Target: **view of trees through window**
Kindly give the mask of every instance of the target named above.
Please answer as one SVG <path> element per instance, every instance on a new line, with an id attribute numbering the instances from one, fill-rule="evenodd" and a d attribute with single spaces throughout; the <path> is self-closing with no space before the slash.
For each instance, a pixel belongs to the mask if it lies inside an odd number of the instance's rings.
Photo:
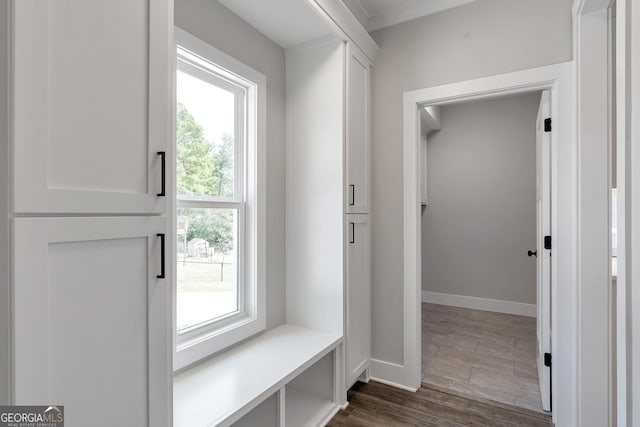
<path id="1" fill-rule="evenodd" d="M 199 123 L 185 104 L 178 102 L 176 113 L 176 191 L 178 200 L 177 223 L 177 258 L 178 264 L 177 327 L 180 331 L 238 310 L 236 249 L 238 216 L 237 209 L 221 207 L 218 203 L 213 207 L 187 207 L 189 200 L 213 200 L 212 198 L 234 198 L 234 136 L 225 131 L 218 139 L 207 139 L 204 126 Z"/>
<path id="2" fill-rule="evenodd" d="M 233 197 L 233 171 L 234 141 L 233 136 L 226 133 L 222 135 L 218 144 L 213 141 L 209 141 L 205 139 L 203 127 L 197 123 L 194 117 L 183 104 L 178 103 L 176 120 L 177 156 L 176 172 L 177 178 L 177 187 L 176 191 L 178 195 L 202 195 L 218 197 Z"/>

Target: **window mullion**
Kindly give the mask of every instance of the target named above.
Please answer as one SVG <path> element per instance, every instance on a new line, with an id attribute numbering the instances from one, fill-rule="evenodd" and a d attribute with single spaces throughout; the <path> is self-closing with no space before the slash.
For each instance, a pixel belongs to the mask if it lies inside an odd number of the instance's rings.
<path id="1" fill-rule="evenodd" d="M 244 204 L 244 202 L 238 201 L 211 201 L 189 200 L 183 200 L 177 199 L 177 208 L 188 208 L 215 209 L 240 209 Z"/>

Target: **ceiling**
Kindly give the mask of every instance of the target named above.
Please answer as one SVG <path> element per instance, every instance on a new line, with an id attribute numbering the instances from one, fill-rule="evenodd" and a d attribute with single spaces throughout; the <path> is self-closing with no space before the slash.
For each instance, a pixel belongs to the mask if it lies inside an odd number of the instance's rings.
<path id="1" fill-rule="evenodd" d="M 312 6 L 316 2 L 309 0 L 217 0 L 222 4 L 262 33 L 284 48 L 288 48 L 333 34 L 336 30 L 326 17 L 318 13 L 318 9 Z M 469 3 L 476 0 L 341 0 L 368 32 L 400 23 Z"/>
<path id="2" fill-rule="evenodd" d="M 326 36 L 335 33 L 335 30 L 325 17 L 321 16 L 315 8 L 311 7 L 309 1 L 292 0 L 217 0 L 222 4 L 251 25 L 283 48 L 287 48 Z"/>
<path id="3" fill-rule="evenodd" d="M 368 32 L 400 23 L 469 3 L 476 0 L 342 0 L 346 5 L 365 28 Z"/>

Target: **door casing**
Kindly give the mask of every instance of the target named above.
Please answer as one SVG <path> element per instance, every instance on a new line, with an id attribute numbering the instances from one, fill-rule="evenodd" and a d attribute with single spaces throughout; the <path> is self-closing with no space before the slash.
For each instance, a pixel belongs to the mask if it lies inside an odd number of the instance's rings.
<path id="1" fill-rule="evenodd" d="M 575 120 L 573 104 L 574 94 L 573 61 L 467 81 L 405 92 L 403 120 L 403 214 L 404 284 L 403 354 L 402 377 L 394 380 L 405 388 L 416 390 L 421 386 L 421 242 L 419 163 L 420 125 L 419 108 L 545 90 L 549 90 L 551 98 L 551 115 L 554 121 L 551 146 L 552 237 L 555 243 L 551 258 L 552 265 L 557 266 L 552 272 L 551 307 L 553 378 L 552 393 L 553 421 L 558 425 L 574 425 L 577 372 L 575 364 L 577 327 L 576 268 L 576 161 Z"/>

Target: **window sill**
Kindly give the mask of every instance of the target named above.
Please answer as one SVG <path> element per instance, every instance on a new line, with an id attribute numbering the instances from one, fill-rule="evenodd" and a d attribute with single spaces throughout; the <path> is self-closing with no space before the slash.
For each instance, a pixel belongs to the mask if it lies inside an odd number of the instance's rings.
<path id="1" fill-rule="evenodd" d="M 264 316 L 258 317 L 244 316 L 229 324 L 196 337 L 190 341 L 178 344 L 174 356 L 174 371 L 188 370 L 190 366 L 196 364 L 214 354 L 222 352 L 240 342 L 248 339 L 264 331 L 266 326 L 266 322 Z"/>
<path id="2" fill-rule="evenodd" d="M 283 325 L 231 350 L 182 372 L 174 377 L 174 427 L 191 427 L 205 425 L 228 425 L 236 421 L 339 345 L 342 340 L 342 336 L 291 325 Z"/>

